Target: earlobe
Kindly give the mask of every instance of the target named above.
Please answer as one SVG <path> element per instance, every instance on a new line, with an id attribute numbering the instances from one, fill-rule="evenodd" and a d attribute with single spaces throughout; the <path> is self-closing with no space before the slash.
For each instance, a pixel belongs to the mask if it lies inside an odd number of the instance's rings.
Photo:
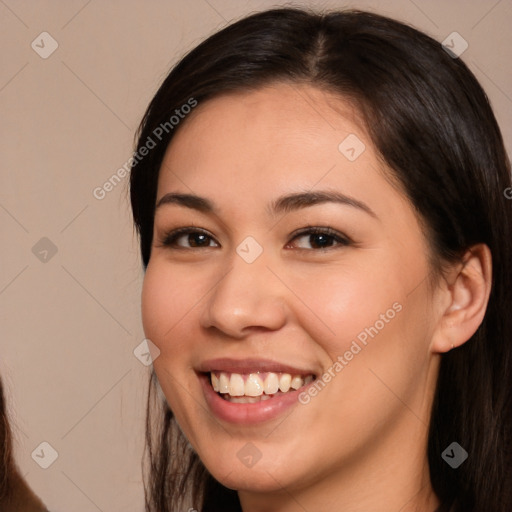
<path id="1" fill-rule="evenodd" d="M 432 351 L 441 353 L 446 352 L 463 344 L 471 338 L 482 322 L 487 308 L 492 282 L 492 258 L 488 246 L 484 244 L 479 244 L 472 247 L 465 253 L 461 263 L 455 266 L 449 274 L 447 288 L 441 292 L 447 295 L 447 306 L 442 313 L 433 338 Z"/>

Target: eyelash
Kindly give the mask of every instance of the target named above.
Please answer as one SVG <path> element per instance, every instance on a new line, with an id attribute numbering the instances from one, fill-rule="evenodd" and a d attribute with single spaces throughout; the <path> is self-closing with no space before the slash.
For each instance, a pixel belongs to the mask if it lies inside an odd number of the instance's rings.
<path id="1" fill-rule="evenodd" d="M 291 234 L 292 237 L 289 243 L 297 238 L 307 235 L 324 235 L 338 242 L 338 246 L 314 249 L 308 249 L 300 248 L 296 250 L 309 251 L 322 251 L 331 250 L 351 245 L 353 243 L 351 239 L 328 226 L 324 227 L 309 226 Z M 195 227 L 185 227 L 176 229 L 164 234 L 161 241 L 162 246 L 175 250 L 183 250 L 204 249 L 211 248 L 211 246 L 199 247 L 189 247 L 176 246 L 175 243 L 181 236 L 189 234 L 202 234 L 213 240 L 213 237 L 205 230 Z"/>

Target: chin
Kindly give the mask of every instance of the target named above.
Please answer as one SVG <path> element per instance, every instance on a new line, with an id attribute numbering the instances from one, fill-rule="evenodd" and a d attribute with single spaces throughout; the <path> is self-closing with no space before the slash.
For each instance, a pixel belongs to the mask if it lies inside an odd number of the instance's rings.
<path id="1" fill-rule="evenodd" d="M 284 480 L 284 475 L 276 474 L 275 478 L 273 472 L 267 472 L 263 467 L 258 470 L 254 467 L 243 470 L 231 469 L 229 474 L 217 472 L 218 471 L 211 472 L 212 476 L 224 486 L 232 490 L 259 493 L 278 493 L 288 486 L 289 482 Z"/>
<path id="2" fill-rule="evenodd" d="M 298 480 L 302 480 L 301 475 L 295 472 L 300 469 L 299 465 L 295 464 L 291 455 L 278 454 L 276 448 L 270 449 L 262 448 L 261 458 L 256 461 L 257 455 L 252 461 L 248 459 L 243 460 L 246 454 L 257 453 L 252 442 L 241 444 L 236 442 L 236 449 L 224 449 L 210 455 L 206 458 L 200 457 L 203 463 L 212 476 L 219 482 L 226 487 L 232 490 L 260 493 L 282 492 L 283 488 L 294 485 Z"/>

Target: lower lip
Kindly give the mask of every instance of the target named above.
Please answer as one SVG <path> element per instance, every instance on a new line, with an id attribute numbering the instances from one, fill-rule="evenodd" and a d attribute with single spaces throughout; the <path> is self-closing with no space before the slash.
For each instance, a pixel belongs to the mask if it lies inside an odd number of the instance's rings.
<path id="1" fill-rule="evenodd" d="M 300 389 L 277 395 L 270 399 L 254 403 L 233 403 L 222 398 L 218 393 L 214 391 L 210 383 L 210 376 L 205 374 L 200 374 L 199 379 L 202 385 L 206 401 L 216 417 L 227 422 L 239 424 L 253 424 L 271 420 L 278 417 L 288 409 L 298 404 L 298 399 L 299 393 L 303 392 L 308 386 L 305 386 Z"/>

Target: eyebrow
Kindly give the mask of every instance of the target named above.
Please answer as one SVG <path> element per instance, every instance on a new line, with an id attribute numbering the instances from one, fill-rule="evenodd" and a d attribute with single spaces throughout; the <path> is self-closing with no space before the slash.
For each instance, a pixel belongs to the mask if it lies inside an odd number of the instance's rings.
<path id="1" fill-rule="evenodd" d="M 281 196 L 269 204 L 266 210 L 269 215 L 275 215 L 281 213 L 287 213 L 315 205 L 329 202 L 346 205 L 356 208 L 365 212 L 374 218 L 378 218 L 374 211 L 365 203 L 354 198 L 338 192 L 332 191 L 316 191 L 312 192 L 294 193 Z M 156 204 L 155 210 L 166 204 L 176 204 L 205 213 L 211 213 L 218 214 L 218 209 L 212 201 L 206 198 L 192 194 L 174 193 L 167 193 Z"/>

